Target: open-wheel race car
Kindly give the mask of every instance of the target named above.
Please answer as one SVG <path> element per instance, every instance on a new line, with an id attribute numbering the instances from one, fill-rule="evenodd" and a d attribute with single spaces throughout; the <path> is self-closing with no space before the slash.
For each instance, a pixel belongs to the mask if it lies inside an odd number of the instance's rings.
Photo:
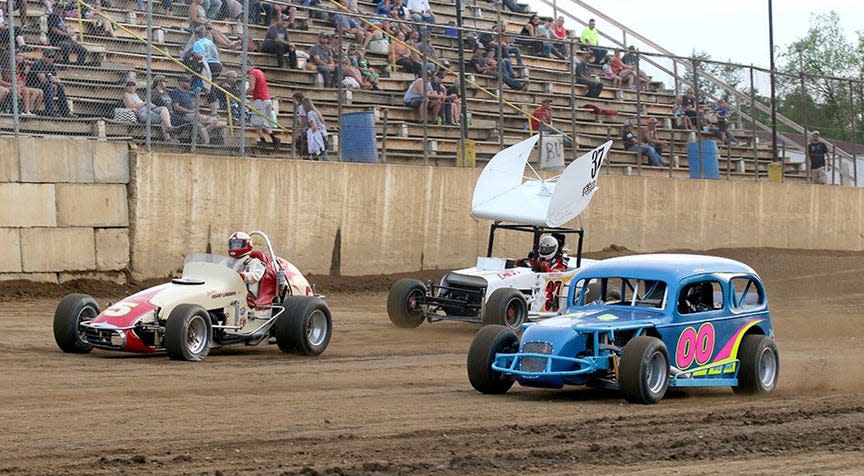
<path id="1" fill-rule="evenodd" d="M 621 257 L 603 260 L 577 273 L 570 290 L 566 312 L 561 316 L 524 326 L 521 338 L 505 326 L 486 326 L 474 337 L 467 358 L 467 370 L 470 382 L 475 389 L 486 394 L 506 393 L 515 381 L 527 387 L 560 388 L 566 385 L 586 385 L 620 390 L 629 401 L 639 403 L 657 403 L 669 388 L 706 387 L 730 387 L 737 393 L 767 393 L 775 388 L 779 373 L 779 359 L 764 286 L 756 272 L 748 266 L 730 259 L 692 255 L 656 254 Z"/>
<path id="2" fill-rule="evenodd" d="M 577 270 L 594 261 L 582 259 L 583 230 L 561 226 L 579 215 L 587 206 L 597 189 L 597 176 L 601 165 L 611 146 L 611 141 L 575 160 L 558 176 L 544 180 L 535 172 L 535 179 L 523 180 L 528 158 L 539 137 L 533 136 L 498 153 L 486 166 L 477 181 L 472 201 L 472 213 L 475 217 L 494 220 L 490 228 L 487 256 L 478 258 L 476 266 L 447 273 L 439 283 L 407 279 L 400 280 L 391 285 L 387 305 L 388 317 L 398 327 L 414 328 L 426 321 L 450 320 L 486 324 L 498 324 L 516 330 L 526 321 L 556 316 L 564 309 L 571 281 Z M 524 259 L 506 259 L 492 256 L 496 229 L 529 233 L 533 239 L 531 250 Z M 567 237 L 576 237 L 575 256 L 565 255 Z"/>
<path id="3" fill-rule="evenodd" d="M 327 348 L 332 334 L 331 312 L 321 297 L 315 295 L 308 281 L 293 264 L 274 254 L 270 241 L 262 231 L 252 231 L 247 237 L 250 244 L 253 235 L 259 235 L 266 244 L 268 254 L 253 250 L 241 258 L 206 254 L 193 254 L 186 258 L 181 277 L 137 293 L 112 304 L 102 311 L 92 297 L 82 294 L 72 294 L 63 298 L 55 311 L 53 327 L 55 341 L 61 350 L 68 353 L 89 353 L 93 348 L 136 353 L 166 353 L 171 359 L 193 361 L 204 360 L 211 348 L 233 344 L 255 345 L 275 342 L 282 351 L 312 356 L 320 354 Z M 254 293 L 240 275 L 246 258 L 258 259 L 264 265 L 263 274 Z"/>

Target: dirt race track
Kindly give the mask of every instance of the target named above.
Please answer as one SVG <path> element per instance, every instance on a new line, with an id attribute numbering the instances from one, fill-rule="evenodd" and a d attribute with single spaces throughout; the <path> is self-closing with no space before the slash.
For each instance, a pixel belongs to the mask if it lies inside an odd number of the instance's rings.
<path id="1" fill-rule="evenodd" d="M 0 473 L 21 474 L 556 474 L 864 474 L 864 290 L 864 254 L 774 250 L 721 250 L 713 252 L 749 262 L 766 280 L 782 360 L 779 390 L 764 399 L 738 397 L 727 389 L 675 392 L 655 406 L 630 405 L 615 393 L 578 388 L 557 391 L 514 387 L 508 395 L 484 396 L 471 389 L 465 370 L 466 351 L 477 327 L 455 323 L 426 324 L 413 331 L 392 327 L 384 311 L 388 278 L 347 280 L 353 292 L 339 292 L 338 280 L 317 278 L 334 313 L 334 338 L 323 357 L 312 359 L 281 354 L 275 346 L 216 349 L 204 362 L 190 363 L 97 351 L 85 356 L 61 354 L 52 339 L 51 324 L 57 298 L 15 298 L 29 293 L 4 288 L 0 312 Z M 99 302 L 123 298 L 123 294 L 100 295 Z"/>

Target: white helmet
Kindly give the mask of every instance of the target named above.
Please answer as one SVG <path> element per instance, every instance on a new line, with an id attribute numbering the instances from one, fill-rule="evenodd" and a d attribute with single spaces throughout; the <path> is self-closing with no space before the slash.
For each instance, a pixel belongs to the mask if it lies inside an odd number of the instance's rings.
<path id="1" fill-rule="evenodd" d="M 538 255 L 542 258 L 547 260 L 553 258 L 556 254 L 558 250 L 558 242 L 555 238 L 550 235 L 545 235 L 541 237 L 538 246 Z"/>

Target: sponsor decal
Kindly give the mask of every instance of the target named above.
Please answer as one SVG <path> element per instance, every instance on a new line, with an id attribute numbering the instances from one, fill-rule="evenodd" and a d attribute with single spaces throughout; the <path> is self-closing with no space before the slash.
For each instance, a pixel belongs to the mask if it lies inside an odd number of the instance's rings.
<path id="1" fill-rule="evenodd" d="M 506 279 L 517 275 L 518 274 L 514 271 L 505 271 L 507 272 L 496 273 L 496 276 L 500 279 Z"/>
<path id="2" fill-rule="evenodd" d="M 219 291 L 221 292 L 214 291 L 210 291 L 207 296 L 213 299 L 228 297 L 236 295 L 238 293 L 235 291 Z"/>
<path id="3" fill-rule="evenodd" d="M 619 317 L 615 315 L 611 314 L 604 314 L 599 316 L 595 319 L 602 321 L 611 321 L 619 319 Z"/>
<path id="4" fill-rule="evenodd" d="M 597 182 L 596 180 L 592 180 L 585 185 L 582 190 L 582 197 L 589 195 L 595 191 L 597 187 Z"/>

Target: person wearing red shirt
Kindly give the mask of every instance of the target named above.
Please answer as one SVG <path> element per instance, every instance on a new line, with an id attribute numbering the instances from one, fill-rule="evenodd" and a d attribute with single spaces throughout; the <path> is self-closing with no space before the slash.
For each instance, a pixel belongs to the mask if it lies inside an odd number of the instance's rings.
<path id="1" fill-rule="evenodd" d="M 551 111 L 552 99 L 546 97 L 534 111 L 529 121 L 529 128 L 532 133 L 540 132 L 541 131 L 546 134 L 560 134 L 560 131 L 555 131 L 552 127 L 552 122 Z M 570 147 L 572 142 L 565 136 L 563 140 L 565 146 Z"/>
<path id="2" fill-rule="evenodd" d="M 250 118 L 249 125 L 254 128 L 259 138 L 259 142 L 262 146 L 267 145 L 266 136 L 271 137 L 274 151 L 277 151 L 281 142 L 275 135 L 269 125 L 273 122 L 273 108 L 268 86 L 264 72 L 252 65 L 249 70 L 249 88 L 252 92 L 253 106 L 254 112 Z"/>

